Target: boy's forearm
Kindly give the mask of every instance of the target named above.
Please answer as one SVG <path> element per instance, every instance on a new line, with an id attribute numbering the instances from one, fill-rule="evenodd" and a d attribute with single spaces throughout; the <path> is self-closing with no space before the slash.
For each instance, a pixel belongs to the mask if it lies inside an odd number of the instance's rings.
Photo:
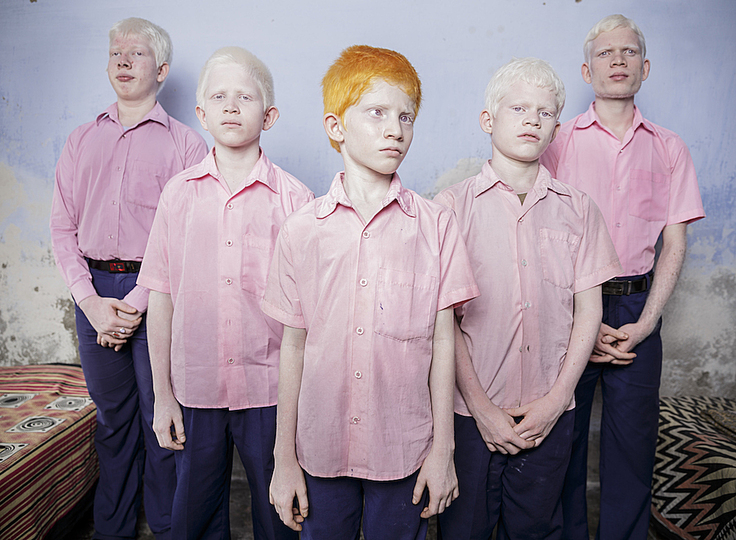
<path id="1" fill-rule="evenodd" d="M 429 382 L 434 428 L 433 450 L 438 451 L 454 452 L 454 399 L 455 377 L 454 344 L 454 311 L 451 307 L 437 312 L 433 342 L 433 354 Z"/>
<path id="2" fill-rule="evenodd" d="M 559 375 L 549 394 L 555 394 L 568 405 L 572 399 L 577 384 L 589 360 L 598 332 L 602 315 L 602 304 L 601 287 L 598 286 L 575 294 L 574 299 L 573 325 L 566 357 Z"/>
<path id="3" fill-rule="evenodd" d="M 173 395 L 171 383 L 171 345 L 173 310 L 173 304 L 170 295 L 156 291 L 150 291 L 148 306 L 147 324 L 148 344 L 152 374 L 154 392 L 156 396 Z"/>
<path id="4" fill-rule="evenodd" d="M 280 353 L 277 416 L 277 426 L 274 456 L 277 462 L 288 460 L 296 460 L 295 440 L 296 436 L 298 400 L 301 384 L 306 336 L 306 330 L 285 326 Z"/>
<path id="5" fill-rule="evenodd" d="M 476 371 L 472 363 L 465 339 L 459 326 L 458 320 L 453 320 L 454 338 L 454 348 L 456 371 L 456 384 L 472 416 L 476 419 L 477 404 L 488 401 L 488 397 L 482 387 Z"/>

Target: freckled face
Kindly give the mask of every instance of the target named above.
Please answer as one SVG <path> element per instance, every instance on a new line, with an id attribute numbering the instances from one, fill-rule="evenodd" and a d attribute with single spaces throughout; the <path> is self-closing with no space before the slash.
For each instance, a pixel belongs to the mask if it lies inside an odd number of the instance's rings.
<path id="1" fill-rule="evenodd" d="M 642 58 L 638 37 L 631 29 L 622 27 L 601 34 L 592 42 L 590 62 L 582 65 L 582 76 L 587 83 L 591 84 L 597 97 L 612 99 L 624 99 L 633 97 L 639 90 L 643 81 L 648 77 L 649 69 L 649 61 Z"/>

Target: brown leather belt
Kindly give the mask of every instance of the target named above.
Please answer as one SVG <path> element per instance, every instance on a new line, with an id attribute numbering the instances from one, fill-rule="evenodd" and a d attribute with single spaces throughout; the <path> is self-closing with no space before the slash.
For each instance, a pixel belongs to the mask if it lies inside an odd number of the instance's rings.
<path id="1" fill-rule="evenodd" d="M 138 273 L 140 270 L 141 262 L 135 261 L 112 260 L 108 261 L 102 261 L 86 258 L 89 268 L 99 270 L 106 271 L 112 273 Z"/>
<path id="2" fill-rule="evenodd" d="M 647 291 L 650 287 L 650 284 L 653 277 L 653 271 L 651 271 L 644 276 L 634 279 L 616 278 L 608 281 L 602 284 L 602 294 L 620 296 L 643 292 Z"/>

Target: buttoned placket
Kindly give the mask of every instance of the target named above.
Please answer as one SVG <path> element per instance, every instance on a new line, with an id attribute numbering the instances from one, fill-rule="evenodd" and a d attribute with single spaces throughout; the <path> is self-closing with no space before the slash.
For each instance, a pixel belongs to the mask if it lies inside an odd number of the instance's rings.
<path id="1" fill-rule="evenodd" d="M 220 332 L 219 356 L 223 359 L 226 369 L 239 370 L 226 379 L 228 396 L 240 389 L 241 365 L 234 359 L 242 354 L 242 344 L 240 334 L 241 322 L 236 314 L 240 313 L 240 302 L 239 297 L 241 293 L 240 274 L 242 262 L 242 241 L 239 237 L 242 229 L 242 212 L 236 211 L 238 193 L 232 194 L 223 185 L 224 179 L 218 178 L 220 184 L 217 188 L 222 200 L 220 204 L 220 222 L 218 226 L 218 242 L 222 248 L 218 250 L 218 259 L 217 263 L 221 273 L 221 279 L 224 283 L 224 288 L 218 300 L 221 306 L 219 310 L 219 328 L 227 328 L 227 331 Z"/>
<path id="2" fill-rule="evenodd" d="M 129 155 L 131 142 L 131 130 L 123 132 L 116 143 L 121 151 L 117 150 L 113 153 L 114 159 L 112 168 L 113 174 L 111 180 L 116 186 L 117 199 L 110 201 L 112 207 L 112 211 L 106 212 L 107 218 L 107 230 L 104 250 L 113 253 L 120 253 L 119 244 L 121 216 L 121 208 L 119 202 L 122 198 L 123 184 L 126 173 L 127 161 Z"/>

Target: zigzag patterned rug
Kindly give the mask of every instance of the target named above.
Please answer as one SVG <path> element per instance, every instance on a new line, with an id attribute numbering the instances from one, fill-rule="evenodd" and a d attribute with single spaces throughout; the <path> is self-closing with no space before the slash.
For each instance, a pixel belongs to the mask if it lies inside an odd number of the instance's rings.
<path id="1" fill-rule="evenodd" d="M 716 425 L 707 417 L 723 417 L 721 411 L 736 412 L 736 401 L 723 398 L 693 397 L 662 398 L 660 404 L 659 434 L 653 484 L 652 514 L 659 532 L 668 538 L 691 540 L 736 540 L 736 440 L 728 436 L 728 429 L 717 430 Z"/>

